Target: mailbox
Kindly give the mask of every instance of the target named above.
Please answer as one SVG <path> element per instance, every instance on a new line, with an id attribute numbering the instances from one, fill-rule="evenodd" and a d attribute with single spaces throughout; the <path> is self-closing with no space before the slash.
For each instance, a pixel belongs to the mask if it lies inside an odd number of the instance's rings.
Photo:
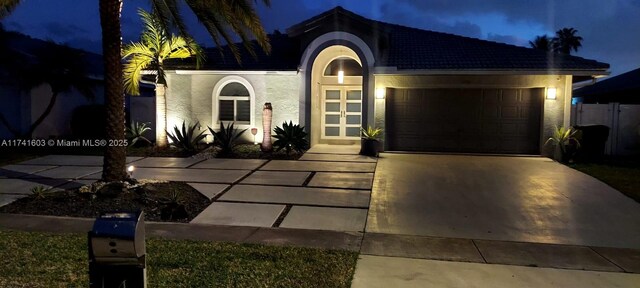
<path id="1" fill-rule="evenodd" d="M 146 258 L 144 212 L 116 212 L 102 214 L 95 220 L 92 231 L 88 233 L 90 287 L 146 287 Z"/>

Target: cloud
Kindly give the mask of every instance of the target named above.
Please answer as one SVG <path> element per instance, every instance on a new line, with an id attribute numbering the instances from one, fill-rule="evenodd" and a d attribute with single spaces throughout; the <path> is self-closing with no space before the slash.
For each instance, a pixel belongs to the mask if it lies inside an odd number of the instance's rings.
<path id="1" fill-rule="evenodd" d="M 497 42 L 510 44 L 518 46 L 529 47 L 528 40 L 517 36 L 511 35 L 504 35 L 498 34 L 488 33 L 487 40 Z"/>
<path id="2" fill-rule="evenodd" d="M 50 21 L 52 22 L 45 22 L 41 24 L 41 30 L 45 32 L 45 34 L 51 37 L 58 39 L 67 39 L 76 36 L 81 35 L 85 35 L 90 34 L 88 30 L 77 25 L 73 23 L 66 23 L 56 22 Z"/>
<path id="3" fill-rule="evenodd" d="M 456 21 L 452 23 L 449 23 L 442 19 L 437 15 L 426 12 L 424 14 L 418 13 L 409 5 L 399 5 L 391 3 L 384 3 L 381 7 L 381 16 L 379 20 L 386 22 L 403 25 L 411 27 L 461 35 L 471 37 L 480 38 L 482 35 L 482 30 L 479 25 L 466 21 Z"/>

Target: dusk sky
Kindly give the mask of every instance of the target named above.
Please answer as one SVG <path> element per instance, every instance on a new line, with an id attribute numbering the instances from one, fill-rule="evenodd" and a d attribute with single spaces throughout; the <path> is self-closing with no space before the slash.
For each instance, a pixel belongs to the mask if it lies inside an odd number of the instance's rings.
<path id="1" fill-rule="evenodd" d="M 258 10 L 266 30 L 270 32 L 276 29 L 283 31 L 290 26 L 339 5 L 365 17 L 391 23 L 523 46 L 528 46 L 528 41 L 542 34 L 553 35 L 554 31 L 564 27 L 572 27 L 578 30 L 578 34 L 584 38 L 583 46 L 575 55 L 611 64 L 612 76 L 640 67 L 640 0 L 565 0 L 561 1 L 547 0 L 529 1 L 507 0 L 458 0 L 454 1 L 440 0 L 374 0 L 370 1 L 340 0 L 272 0 L 272 6 L 268 8 L 258 4 Z M 22 32 L 36 38 L 46 39 L 95 52 L 101 53 L 98 0 L 24 0 L 13 14 L 2 21 L 5 29 Z M 149 8 L 147 0 L 125 0 L 122 17 L 123 35 L 125 41 L 137 40 L 142 23 L 136 13 L 138 7 Z M 212 40 L 191 14 L 188 8 L 184 7 L 183 12 L 188 20 L 190 31 L 198 41 L 206 46 L 212 46 Z"/>

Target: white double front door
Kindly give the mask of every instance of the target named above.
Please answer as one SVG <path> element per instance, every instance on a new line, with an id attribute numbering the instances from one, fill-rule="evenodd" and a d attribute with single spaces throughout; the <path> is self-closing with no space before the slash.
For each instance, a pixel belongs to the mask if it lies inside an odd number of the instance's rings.
<path id="1" fill-rule="evenodd" d="M 362 90 L 361 86 L 322 86 L 322 139 L 344 139 L 352 140 L 359 139 L 360 135 L 360 131 L 362 114 Z"/>

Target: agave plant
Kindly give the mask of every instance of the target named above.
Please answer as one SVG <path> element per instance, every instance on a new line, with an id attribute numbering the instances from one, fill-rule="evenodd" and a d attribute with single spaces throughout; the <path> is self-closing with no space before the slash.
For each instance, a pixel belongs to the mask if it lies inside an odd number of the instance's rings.
<path id="1" fill-rule="evenodd" d="M 147 144 L 151 144 L 151 141 L 147 139 L 144 135 L 147 132 L 151 130 L 148 123 L 138 122 L 133 121 L 127 129 L 126 134 L 127 139 L 129 140 L 130 146 L 134 146 L 139 141 L 143 141 Z"/>
<path id="2" fill-rule="evenodd" d="M 567 147 L 575 143 L 577 149 L 580 145 L 578 138 L 577 140 L 579 131 L 571 127 L 566 128 L 565 126 L 559 127 L 556 126 L 554 133 L 545 143 L 545 145 L 551 142 L 556 148 L 556 159 L 557 159 L 563 162 L 567 161 L 568 154 Z"/>
<path id="3" fill-rule="evenodd" d="M 309 143 L 306 138 L 307 134 L 304 130 L 304 127 L 302 127 L 298 124 L 293 124 L 291 120 L 289 123 L 283 122 L 282 127 L 278 127 L 274 128 L 275 135 L 272 136 L 277 140 L 272 144 L 277 147 L 278 147 L 276 151 L 280 151 L 284 148 L 289 155 L 293 149 L 294 150 L 299 153 L 301 153 L 308 149 Z"/>
<path id="4" fill-rule="evenodd" d="M 167 132 L 168 136 L 172 140 L 172 145 L 182 150 L 189 152 L 193 152 L 197 150 L 197 147 L 201 140 L 203 140 L 206 136 L 205 131 L 195 134 L 196 129 L 199 127 L 199 122 L 193 125 L 189 125 L 187 130 L 184 120 L 181 129 L 176 125 L 174 128 L 174 134 Z"/>
<path id="5" fill-rule="evenodd" d="M 41 199 L 45 198 L 46 192 L 49 189 L 41 185 L 37 185 L 39 186 L 35 186 L 30 189 L 32 197 L 36 199 Z"/>
<path id="6" fill-rule="evenodd" d="M 221 148 L 220 154 L 227 155 L 232 153 L 238 139 L 247 129 L 242 130 L 240 131 L 234 127 L 235 122 L 229 123 L 226 128 L 221 120 L 219 130 L 220 131 L 216 131 L 209 127 L 208 128 L 214 138 L 214 145 Z"/>
<path id="7" fill-rule="evenodd" d="M 365 129 L 361 127 L 361 138 L 367 140 L 378 140 L 382 132 L 382 129 L 380 128 L 373 128 L 370 126 L 368 126 L 367 129 Z"/>

